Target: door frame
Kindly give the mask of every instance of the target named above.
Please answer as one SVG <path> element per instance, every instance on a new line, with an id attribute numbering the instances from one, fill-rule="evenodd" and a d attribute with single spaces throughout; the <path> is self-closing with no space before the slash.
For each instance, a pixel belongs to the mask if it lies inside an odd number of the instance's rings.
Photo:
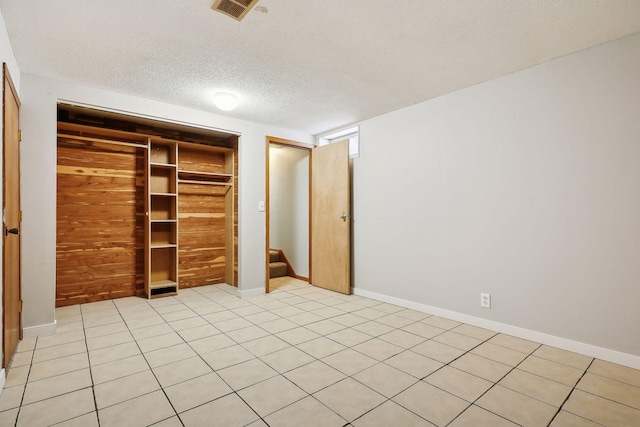
<path id="1" fill-rule="evenodd" d="M 312 151 L 315 146 L 314 144 L 306 143 L 270 136 L 266 136 L 266 173 L 265 180 L 266 184 L 265 199 L 265 221 L 266 231 L 265 254 L 265 292 L 270 293 L 269 263 L 270 235 L 270 157 L 269 150 L 271 145 L 275 145 L 309 151 L 309 187 L 308 192 L 310 197 L 311 191 L 311 161 Z M 312 274 L 311 257 L 311 221 L 312 217 L 311 200 L 309 196 L 309 283 L 311 283 Z"/>
<path id="2" fill-rule="evenodd" d="M 2 172 L 2 210 L 4 208 L 7 184 L 5 180 L 6 156 L 6 108 L 5 101 L 6 91 L 10 90 L 15 98 L 18 110 L 18 121 L 17 125 L 19 133 L 19 116 L 21 104 L 20 100 L 9 71 L 7 64 L 3 62 L 2 105 L 2 156 L 3 161 Z M 7 303 L 7 287 L 5 282 L 6 264 L 6 253 L 5 240 L 3 237 L 2 248 L 2 335 L 2 368 L 6 368 L 9 364 L 11 355 L 7 355 L 5 351 L 6 333 Z M 18 282 L 17 286 L 18 304 L 18 328 L 19 332 L 18 341 L 22 340 L 23 336 L 21 308 L 22 299 L 21 286 L 21 241 L 21 230 L 18 235 Z M 17 189 L 19 209 L 19 229 L 21 229 L 21 223 L 20 172 L 20 136 L 17 134 L 17 141 L 18 163 L 16 167 L 18 168 L 18 176 Z"/>

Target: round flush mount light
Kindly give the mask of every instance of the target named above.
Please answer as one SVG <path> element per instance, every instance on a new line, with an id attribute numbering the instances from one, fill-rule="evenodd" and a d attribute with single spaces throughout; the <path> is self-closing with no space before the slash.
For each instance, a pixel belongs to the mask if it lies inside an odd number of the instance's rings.
<path id="1" fill-rule="evenodd" d="M 238 106 L 238 99 L 234 94 L 226 92 L 219 92 L 214 95 L 213 100 L 214 104 L 220 109 L 224 111 L 230 111 L 234 109 Z"/>

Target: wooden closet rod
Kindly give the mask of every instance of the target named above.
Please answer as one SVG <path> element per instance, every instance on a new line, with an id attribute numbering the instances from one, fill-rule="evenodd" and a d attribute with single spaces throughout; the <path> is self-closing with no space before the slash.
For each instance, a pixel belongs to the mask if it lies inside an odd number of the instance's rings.
<path id="1" fill-rule="evenodd" d="M 205 185 L 209 185 L 224 186 L 230 187 L 233 185 L 229 183 L 214 182 L 212 181 L 208 181 L 188 180 L 180 179 L 179 178 L 178 183 L 191 184 L 201 185 L 201 184 Z"/>
<path id="2" fill-rule="evenodd" d="M 61 133 L 57 133 L 57 136 L 80 141 L 87 142 L 93 142 L 124 146 L 136 148 L 148 149 L 148 145 L 125 142 L 109 140 L 90 137 L 85 137 L 76 135 L 72 135 Z"/>

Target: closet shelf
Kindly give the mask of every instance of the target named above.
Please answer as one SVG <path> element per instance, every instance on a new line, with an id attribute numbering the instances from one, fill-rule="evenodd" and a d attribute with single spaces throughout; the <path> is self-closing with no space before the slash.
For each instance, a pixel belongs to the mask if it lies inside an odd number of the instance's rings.
<path id="1" fill-rule="evenodd" d="M 159 280 L 157 281 L 151 281 L 149 285 L 150 290 L 151 289 L 172 288 L 177 288 L 177 283 L 176 281 L 168 280 Z"/>
<path id="2" fill-rule="evenodd" d="M 180 179 L 179 178 L 178 183 L 186 184 L 205 185 L 212 185 L 219 186 L 232 187 L 233 185 L 234 184 L 228 182 L 208 181 L 203 180 L 185 179 Z"/>
<path id="3" fill-rule="evenodd" d="M 185 180 L 198 180 L 214 182 L 228 182 L 233 180 L 233 174 L 221 173 L 216 173 L 195 171 L 180 169 L 178 172 L 178 178 Z"/>
<path id="4" fill-rule="evenodd" d="M 178 166 L 174 164 L 164 163 L 154 162 L 150 162 L 150 166 L 154 168 L 172 169 L 176 169 L 177 167 Z"/>
<path id="5" fill-rule="evenodd" d="M 176 244 L 168 243 L 152 243 L 149 248 L 154 249 L 172 248 L 176 248 L 177 246 Z"/>
<path id="6" fill-rule="evenodd" d="M 165 193 L 151 192 L 150 195 L 153 196 L 171 197 L 175 197 L 178 195 L 175 193 Z"/>

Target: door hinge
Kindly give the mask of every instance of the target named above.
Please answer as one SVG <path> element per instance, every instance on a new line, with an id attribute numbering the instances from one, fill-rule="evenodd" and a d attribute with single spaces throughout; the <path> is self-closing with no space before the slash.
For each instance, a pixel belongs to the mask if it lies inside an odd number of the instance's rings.
<path id="1" fill-rule="evenodd" d="M 18 302 L 18 312 L 22 312 L 23 310 L 23 302 L 24 301 L 20 300 Z"/>
<path id="2" fill-rule="evenodd" d="M 20 130 L 18 130 L 18 142 L 21 142 L 22 138 L 22 131 Z"/>
<path id="3" fill-rule="evenodd" d="M 23 219 L 23 214 L 21 209 L 19 212 L 19 222 L 21 223 Z"/>

